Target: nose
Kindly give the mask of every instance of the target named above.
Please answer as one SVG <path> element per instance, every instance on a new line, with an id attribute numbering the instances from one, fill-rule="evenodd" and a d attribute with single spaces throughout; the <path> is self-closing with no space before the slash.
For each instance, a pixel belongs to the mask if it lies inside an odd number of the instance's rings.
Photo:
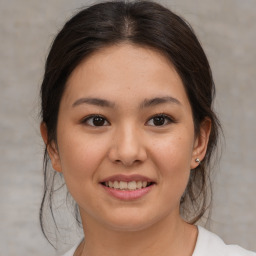
<path id="1" fill-rule="evenodd" d="M 109 152 L 109 157 L 112 162 L 116 163 L 120 163 L 127 167 L 133 166 L 135 164 L 141 163 L 145 161 L 147 159 L 147 155 L 146 150 L 144 144 L 143 137 L 136 127 L 130 127 L 126 126 L 115 131 L 114 137 L 112 141 L 112 145 Z"/>

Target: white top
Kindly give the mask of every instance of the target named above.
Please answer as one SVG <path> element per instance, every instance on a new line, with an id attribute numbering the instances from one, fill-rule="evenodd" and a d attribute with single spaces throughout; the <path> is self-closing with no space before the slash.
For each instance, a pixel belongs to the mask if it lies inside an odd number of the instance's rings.
<path id="1" fill-rule="evenodd" d="M 198 236 L 196 244 L 195 249 L 192 256 L 256 256 L 256 253 L 249 251 L 246 250 L 236 245 L 226 245 L 220 237 L 219 237 L 215 234 L 207 230 L 200 226 L 198 226 Z M 62 256 L 73 256 L 74 253 L 78 245 L 76 245 L 70 250 Z"/>
<path id="2" fill-rule="evenodd" d="M 207 230 L 200 226 L 198 226 L 198 236 L 196 244 L 195 249 L 192 256 L 256 256 L 256 253 L 248 251 L 244 249 L 237 245 L 226 245 L 220 237 L 219 237 L 215 234 Z"/>

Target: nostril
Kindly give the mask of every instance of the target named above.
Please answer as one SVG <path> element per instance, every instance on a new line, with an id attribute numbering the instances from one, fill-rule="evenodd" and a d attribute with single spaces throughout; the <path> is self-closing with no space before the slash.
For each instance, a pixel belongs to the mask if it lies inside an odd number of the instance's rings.
<path id="1" fill-rule="evenodd" d="M 114 162 L 118 164 L 122 164 L 123 166 L 128 167 L 133 166 L 134 164 L 138 164 L 142 161 L 138 160 L 129 160 L 131 161 L 127 160 L 122 160 L 116 159 Z"/>

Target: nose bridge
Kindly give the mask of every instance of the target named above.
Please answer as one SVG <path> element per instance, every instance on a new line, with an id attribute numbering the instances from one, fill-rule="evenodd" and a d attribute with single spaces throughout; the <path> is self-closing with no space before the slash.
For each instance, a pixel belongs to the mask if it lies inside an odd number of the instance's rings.
<path id="1" fill-rule="evenodd" d="M 113 161 L 117 162 L 121 162 L 126 166 L 132 165 L 133 163 L 137 162 L 141 162 L 145 160 L 146 158 L 146 153 L 143 141 L 143 137 L 142 133 L 139 128 L 134 124 L 131 122 L 127 122 L 116 128 L 116 130 L 114 136 L 113 145 L 111 151 L 111 157 Z"/>

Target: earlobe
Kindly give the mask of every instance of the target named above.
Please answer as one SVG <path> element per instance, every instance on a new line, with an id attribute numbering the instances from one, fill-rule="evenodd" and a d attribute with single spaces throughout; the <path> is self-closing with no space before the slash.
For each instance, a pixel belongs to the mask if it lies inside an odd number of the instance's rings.
<path id="1" fill-rule="evenodd" d="M 211 130 L 211 121 L 209 118 L 205 118 L 205 119 L 200 125 L 200 130 L 198 135 L 196 139 L 195 140 L 194 145 L 190 167 L 192 169 L 196 168 L 204 158 L 207 150 L 208 143 Z"/>
<path id="2" fill-rule="evenodd" d="M 46 124 L 43 121 L 40 126 L 41 135 L 45 144 L 46 145 L 48 154 L 51 160 L 52 168 L 58 172 L 62 172 L 61 167 L 60 161 L 59 154 L 56 143 L 54 141 L 50 142 L 48 140 L 48 133 Z"/>

